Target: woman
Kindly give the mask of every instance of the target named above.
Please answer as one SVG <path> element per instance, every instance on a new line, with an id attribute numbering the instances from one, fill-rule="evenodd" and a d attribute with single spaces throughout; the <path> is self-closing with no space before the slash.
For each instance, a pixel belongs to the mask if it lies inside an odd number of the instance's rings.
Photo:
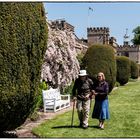
<path id="1" fill-rule="evenodd" d="M 109 89 L 108 84 L 105 80 L 105 78 L 104 73 L 100 72 L 99 71 L 97 78 L 98 79 L 98 83 L 96 87 L 95 88 L 95 94 L 94 92 L 95 98 L 95 103 L 92 115 L 92 119 L 93 118 L 99 119 L 99 127 L 102 129 L 104 129 L 104 122 L 105 120 L 110 118 L 109 109 L 108 99 L 108 95 Z"/>

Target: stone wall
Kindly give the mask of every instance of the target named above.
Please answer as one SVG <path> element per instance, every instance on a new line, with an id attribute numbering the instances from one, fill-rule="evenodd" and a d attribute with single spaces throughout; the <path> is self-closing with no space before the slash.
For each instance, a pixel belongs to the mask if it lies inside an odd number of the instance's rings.
<path id="1" fill-rule="evenodd" d="M 127 56 L 128 57 L 135 62 L 140 64 L 140 46 L 138 45 L 121 45 L 117 47 L 117 55 L 120 56 Z"/>

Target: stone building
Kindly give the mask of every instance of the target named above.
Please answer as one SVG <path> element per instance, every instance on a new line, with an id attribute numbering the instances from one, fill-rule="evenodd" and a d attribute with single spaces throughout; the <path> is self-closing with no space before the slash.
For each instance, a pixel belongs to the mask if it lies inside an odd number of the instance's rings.
<path id="1" fill-rule="evenodd" d="M 73 26 L 67 22 L 63 19 L 56 19 L 58 20 L 51 21 L 47 21 L 47 22 L 51 28 L 52 29 L 56 30 L 60 30 L 64 31 L 68 33 L 69 32 L 72 34 L 75 39 L 75 44 L 73 44 L 75 47 L 77 54 L 78 54 L 82 53 L 80 52 L 85 53 L 88 48 L 87 43 L 85 43 L 77 37 L 74 30 L 74 26 Z"/>
<path id="2" fill-rule="evenodd" d="M 127 30 L 126 33 L 124 36 L 124 41 L 123 45 L 118 45 L 115 37 L 110 37 L 110 31 L 108 27 L 93 27 L 87 28 L 87 39 L 81 38 L 83 39 L 80 39 L 75 35 L 74 30 L 74 26 L 73 26 L 67 22 L 63 19 L 58 19 L 60 20 L 57 20 L 49 22 L 50 25 L 52 29 L 66 30 L 72 32 L 75 37 L 76 41 L 76 45 L 75 48 L 77 52 L 78 53 L 82 52 L 86 52 L 86 51 L 90 45 L 95 44 L 102 44 L 111 45 L 113 47 L 115 54 L 115 55 L 120 56 L 126 56 L 128 57 L 135 62 L 140 64 L 140 46 L 138 45 L 130 45 L 129 36 L 127 34 Z"/>
<path id="3" fill-rule="evenodd" d="M 108 27 L 95 27 L 91 28 L 87 28 L 87 42 L 89 46 L 92 44 L 102 44 L 111 45 L 114 49 L 115 54 L 117 54 L 116 49 L 117 45 L 118 47 L 117 41 L 115 37 L 110 37 L 110 31 Z"/>
<path id="4" fill-rule="evenodd" d="M 119 45 L 117 48 L 117 55 L 120 56 L 125 56 L 130 58 L 130 60 L 132 60 L 137 63 L 140 64 L 140 46 L 138 45 L 130 45 L 129 36 L 127 34 L 127 30 L 126 33 L 124 36 L 124 41 L 123 45 Z"/>
<path id="5" fill-rule="evenodd" d="M 117 48 L 117 55 L 120 56 L 124 56 L 128 57 L 135 62 L 140 64 L 140 46 L 138 45 L 119 45 Z"/>
<path id="6" fill-rule="evenodd" d="M 110 37 L 110 33 L 109 28 L 105 27 L 94 27 L 92 28 L 87 28 L 87 43 L 90 47 L 91 44 L 106 44 L 111 45 L 114 49 L 116 55 L 119 56 L 126 56 L 130 58 L 130 60 L 134 60 L 133 61 L 140 64 L 140 46 L 138 45 L 130 45 L 129 36 L 127 34 L 127 30 L 126 33 L 124 36 L 124 41 L 123 45 L 119 45 L 118 46 L 117 41 L 115 37 Z M 82 41 L 86 42 L 85 40 Z"/>
<path id="7" fill-rule="evenodd" d="M 115 50 L 117 46 L 118 47 L 117 41 L 115 37 L 110 37 L 109 40 L 109 44 L 115 48 Z"/>
<path id="8" fill-rule="evenodd" d="M 96 27 L 92 28 L 87 28 L 87 36 L 88 44 L 109 44 L 109 28 L 104 27 L 100 27 L 94 28 Z"/>
<path id="9" fill-rule="evenodd" d="M 84 41 L 78 38 L 74 32 L 76 42 L 76 46 L 75 47 L 77 54 L 80 54 L 81 52 L 84 53 L 86 52 L 88 48 L 88 44 L 86 43 L 84 43 Z"/>
<path id="10" fill-rule="evenodd" d="M 67 22 L 63 19 L 57 19 L 59 20 L 51 21 L 51 28 L 59 29 L 60 30 L 66 30 L 74 32 L 74 26 L 73 26 Z"/>

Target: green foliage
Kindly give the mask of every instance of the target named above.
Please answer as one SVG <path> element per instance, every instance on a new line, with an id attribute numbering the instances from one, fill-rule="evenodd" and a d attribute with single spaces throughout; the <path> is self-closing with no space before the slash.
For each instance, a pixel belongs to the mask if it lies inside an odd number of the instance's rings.
<path id="1" fill-rule="evenodd" d="M 81 69 L 83 69 L 84 65 L 83 67 L 83 60 L 84 54 L 82 53 L 80 54 L 78 54 L 77 57 L 79 64 Z"/>
<path id="2" fill-rule="evenodd" d="M 116 81 L 115 84 L 114 88 L 115 87 L 119 87 L 120 85 L 120 83 Z"/>
<path id="3" fill-rule="evenodd" d="M 45 15 L 44 8 L 42 3 L 17 3 L 11 2 L 13 3 L 0 3 L 0 64 L 1 68 L 0 73 L 0 131 L 10 130 L 14 129 L 22 124 L 33 110 L 36 105 L 40 80 L 41 68 L 44 52 L 45 54 L 47 39 L 47 28 Z"/>
<path id="4" fill-rule="evenodd" d="M 39 87 L 37 99 L 36 101 L 37 101 L 35 108 L 31 113 L 29 116 L 29 117 L 32 121 L 36 121 L 38 119 L 39 115 L 38 114 L 38 110 L 43 109 L 43 103 L 42 90 L 47 90 L 48 88 L 48 87 L 47 83 L 43 80 L 40 84 Z"/>
<path id="5" fill-rule="evenodd" d="M 69 85 L 65 87 L 63 92 L 61 93 L 64 94 L 68 94 L 72 95 L 72 91 L 74 83 L 73 81 L 71 84 L 72 85 Z"/>
<path id="6" fill-rule="evenodd" d="M 123 85 L 127 83 L 129 79 L 130 75 L 130 61 L 128 57 L 122 56 L 118 56 L 116 57 L 117 67 L 117 79 L 116 77 L 117 81 L 121 84 L 119 85 Z"/>
<path id="7" fill-rule="evenodd" d="M 130 63 L 131 61 L 131 78 L 133 79 L 137 79 L 139 75 L 139 69 L 137 63 L 135 63 L 135 62 L 131 60 Z"/>
<path id="8" fill-rule="evenodd" d="M 42 81 L 40 85 L 40 89 L 43 90 L 47 90 L 48 88 L 48 84 L 44 81 Z"/>
<path id="9" fill-rule="evenodd" d="M 135 45 L 139 45 L 140 43 L 140 26 L 137 26 L 133 31 L 134 35 L 134 39 L 133 37 L 132 41 Z"/>
<path id="10" fill-rule="evenodd" d="M 106 80 L 109 84 L 109 90 L 111 91 L 113 89 L 116 79 L 116 63 L 115 58 L 114 51 L 112 47 L 107 45 L 94 45 L 90 47 L 89 47 L 83 59 L 83 64 L 87 70 L 88 74 L 95 79 L 96 78 L 98 73 L 101 72 L 103 72 L 105 74 Z"/>
<path id="11" fill-rule="evenodd" d="M 38 117 L 39 119 L 39 113 L 38 115 L 37 111 L 35 111 L 31 114 L 30 115 L 29 117 L 31 121 L 37 121 Z"/>
<path id="12" fill-rule="evenodd" d="M 48 86 L 46 82 L 44 80 L 42 83 L 41 81 L 39 88 L 39 92 L 36 106 L 36 109 L 42 109 L 43 107 L 43 101 L 42 94 L 42 90 L 47 90 L 48 88 Z"/>

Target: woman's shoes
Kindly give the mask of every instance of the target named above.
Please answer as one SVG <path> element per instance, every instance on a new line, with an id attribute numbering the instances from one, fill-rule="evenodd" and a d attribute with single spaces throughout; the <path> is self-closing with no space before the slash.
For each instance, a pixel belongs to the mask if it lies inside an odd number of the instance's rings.
<path id="1" fill-rule="evenodd" d="M 104 129 L 104 124 L 100 123 L 99 126 L 99 128 Z"/>
<path id="2" fill-rule="evenodd" d="M 103 129 L 104 129 L 104 124 L 102 124 L 100 128 Z"/>
<path id="3" fill-rule="evenodd" d="M 99 128 L 101 128 L 102 124 L 100 122 L 99 124 Z"/>

